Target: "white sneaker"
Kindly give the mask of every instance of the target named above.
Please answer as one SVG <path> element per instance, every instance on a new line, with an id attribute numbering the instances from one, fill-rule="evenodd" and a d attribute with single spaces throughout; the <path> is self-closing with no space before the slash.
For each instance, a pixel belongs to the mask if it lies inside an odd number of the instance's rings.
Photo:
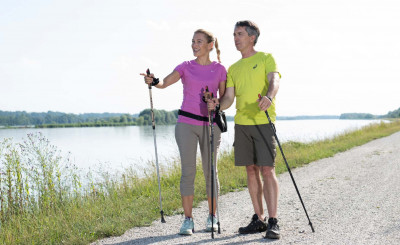
<path id="1" fill-rule="evenodd" d="M 216 217 L 210 214 L 209 215 L 206 222 L 206 230 L 207 232 L 211 232 L 212 230 L 217 231 L 218 227 L 217 222 L 218 224 L 218 221 Z"/>
<path id="2" fill-rule="evenodd" d="M 192 218 L 188 217 L 186 217 L 180 229 L 179 235 L 192 235 L 194 231 L 194 223 Z"/>

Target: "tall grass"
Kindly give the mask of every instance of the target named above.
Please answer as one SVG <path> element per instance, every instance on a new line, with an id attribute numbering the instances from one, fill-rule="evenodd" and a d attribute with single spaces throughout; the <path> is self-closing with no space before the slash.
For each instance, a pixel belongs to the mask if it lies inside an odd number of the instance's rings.
<path id="1" fill-rule="evenodd" d="M 6 139 L 0 142 L 0 244 L 84 244 L 105 237 L 119 235 L 132 227 L 149 225 L 153 221 L 159 219 L 158 185 L 154 163 L 150 163 L 143 172 L 146 177 L 139 177 L 134 167 L 126 169 L 123 173 L 111 175 L 104 169 L 100 169 L 96 172 L 81 173 L 69 160 L 68 155 L 64 156 L 40 134 L 29 134 L 23 143 L 17 144 L 10 139 Z M 291 168 L 295 168 L 321 158 L 328 157 L 374 139 L 389 135 L 400 130 L 400 120 L 395 122 L 372 125 L 356 131 L 346 133 L 327 140 L 308 143 L 289 142 L 282 145 Z M 166 215 L 182 213 L 179 188 L 180 170 L 178 159 L 174 159 L 167 165 L 161 167 L 161 183 L 163 203 L 163 209 Z M 222 194 L 246 187 L 246 174 L 243 167 L 233 167 L 233 154 L 231 150 L 219 153 L 218 168 Z M 195 205 L 206 198 L 205 184 L 201 167 L 198 166 L 195 187 Z M 286 171 L 284 163 L 278 152 L 276 170 L 278 174 Z"/>

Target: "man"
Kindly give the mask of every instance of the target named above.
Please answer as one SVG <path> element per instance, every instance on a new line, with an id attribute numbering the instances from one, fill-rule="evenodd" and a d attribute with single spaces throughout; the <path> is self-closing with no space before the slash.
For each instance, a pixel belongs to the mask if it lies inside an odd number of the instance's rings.
<path id="1" fill-rule="evenodd" d="M 259 29 L 256 24 L 250 21 L 240 21 L 235 24 L 234 39 L 237 50 L 241 52 L 242 58 L 229 68 L 227 78 L 227 87 L 224 95 L 219 99 L 208 100 L 209 111 L 218 107 L 222 110 L 230 108 L 236 96 L 235 135 L 234 146 L 235 166 L 246 166 L 248 188 L 255 213 L 249 225 L 238 229 L 240 234 L 246 234 L 266 231 L 266 238 L 279 239 L 280 235 L 277 217 L 277 212 L 279 189 L 275 171 L 276 141 L 272 130 L 265 113 L 267 109 L 273 123 L 276 117 L 275 108 L 275 97 L 278 91 L 280 75 L 274 60 L 271 54 L 256 51 L 254 47 L 260 34 Z M 269 218 L 267 224 L 264 215 L 262 195 L 266 200 Z M 258 94 L 262 94 L 262 98 L 258 100 Z M 263 177 L 263 183 L 260 176 L 260 172 Z"/>

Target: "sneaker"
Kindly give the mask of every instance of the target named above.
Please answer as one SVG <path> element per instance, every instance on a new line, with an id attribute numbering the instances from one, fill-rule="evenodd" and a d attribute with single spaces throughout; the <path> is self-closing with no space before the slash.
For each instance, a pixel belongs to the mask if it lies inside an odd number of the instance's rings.
<path id="1" fill-rule="evenodd" d="M 278 220 L 275 218 L 269 218 L 268 221 L 267 230 L 265 238 L 274 239 L 280 239 L 280 233 L 279 229 Z"/>
<path id="2" fill-rule="evenodd" d="M 186 217 L 180 229 L 179 235 L 192 235 L 194 231 L 194 223 L 192 218 L 188 217 Z"/>
<path id="3" fill-rule="evenodd" d="M 257 214 L 254 214 L 252 218 L 252 220 L 248 226 L 239 228 L 239 234 L 250 234 L 259 232 L 263 232 L 267 230 L 267 226 L 265 222 L 259 219 Z"/>
<path id="4" fill-rule="evenodd" d="M 218 222 L 217 218 L 213 215 L 209 214 L 209 215 L 206 222 L 206 230 L 207 232 L 211 232 L 212 230 L 217 231 L 218 226 Z"/>

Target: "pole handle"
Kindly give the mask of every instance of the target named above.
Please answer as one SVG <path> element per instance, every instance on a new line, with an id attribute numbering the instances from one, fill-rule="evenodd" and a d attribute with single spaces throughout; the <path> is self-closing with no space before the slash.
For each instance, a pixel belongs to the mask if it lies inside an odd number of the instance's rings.
<path id="1" fill-rule="evenodd" d="M 146 71 L 148 77 L 149 75 L 150 77 L 150 72 L 149 67 Z M 152 89 L 152 88 L 151 84 L 148 84 L 148 88 L 151 89 Z"/>

